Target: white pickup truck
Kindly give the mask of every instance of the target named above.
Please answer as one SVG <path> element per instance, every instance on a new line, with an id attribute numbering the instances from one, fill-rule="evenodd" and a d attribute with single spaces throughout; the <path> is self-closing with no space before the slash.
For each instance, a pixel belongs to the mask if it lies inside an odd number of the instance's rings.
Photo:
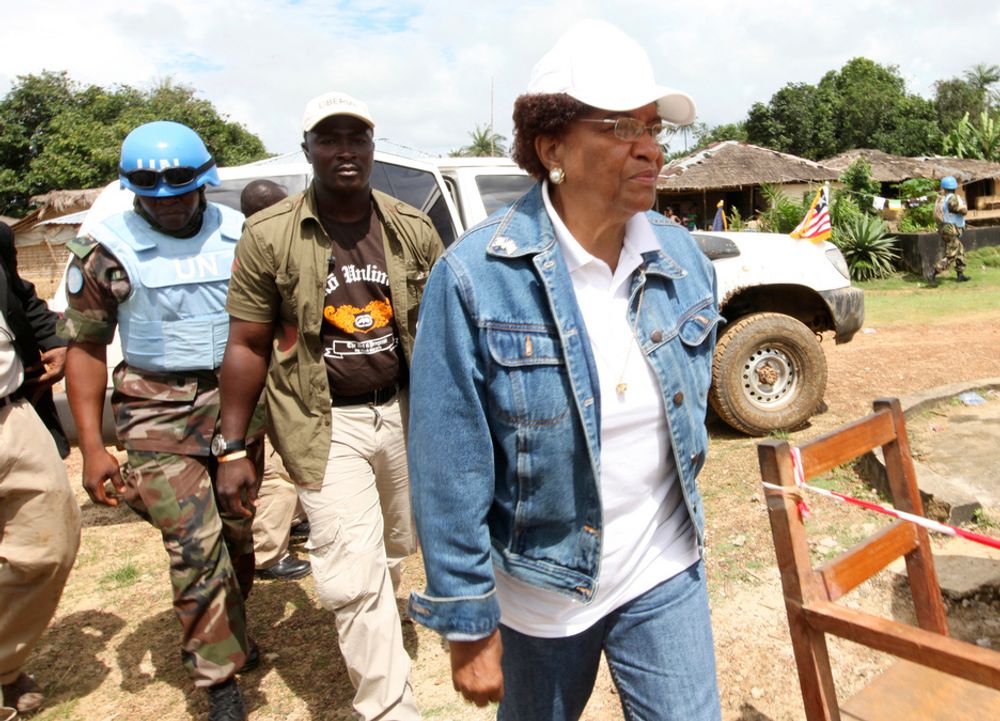
<path id="1" fill-rule="evenodd" d="M 728 322 L 721 332 L 714 360 L 710 403 L 720 418 L 735 429 L 755 436 L 799 427 L 821 408 L 828 373 L 824 354 L 820 346 L 821 333 L 832 330 L 836 343 L 848 342 L 863 324 L 863 292 L 851 286 L 847 266 L 838 248 L 827 242 L 816 244 L 779 234 L 694 232 L 694 236 L 717 270 L 721 312 Z M 506 158 L 443 158 L 415 160 L 376 151 L 371 185 L 422 210 L 430 217 L 447 246 L 465 230 L 518 197 L 529 188 L 533 180 Z M 304 160 L 289 160 L 287 156 L 242 166 L 219 169 L 221 186 L 206 188 L 209 199 L 238 209 L 241 190 L 252 179 L 267 178 L 279 183 L 291 194 L 307 187 L 312 169 Z M 81 234 L 112 213 L 131 207 L 132 193 L 120 189 L 116 180 L 105 188 L 84 220 Z M 55 399 L 68 435 L 74 440 L 76 431 L 63 393 Z M 105 404 L 104 431 L 109 444 L 115 441 L 109 405 Z M 108 350 L 109 371 L 121 360 L 120 351 L 115 343 Z M 57 311 L 65 308 L 65 292 L 61 284 L 52 305 Z"/>

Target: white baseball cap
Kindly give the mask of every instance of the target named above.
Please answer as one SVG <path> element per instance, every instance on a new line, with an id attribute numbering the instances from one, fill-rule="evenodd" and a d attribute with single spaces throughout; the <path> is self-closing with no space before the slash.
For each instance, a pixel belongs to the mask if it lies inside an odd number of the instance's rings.
<path id="1" fill-rule="evenodd" d="M 345 115 L 357 118 L 374 129 L 374 122 L 369 111 L 367 104 L 347 94 L 338 92 L 329 92 L 313 98 L 306 104 L 303 117 L 303 132 L 309 132 L 319 123 L 326 118 L 338 115 Z"/>
<path id="2" fill-rule="evenodd" d="M 656 101 L 659 115 L 665 121 L 680 125 L 687 125 L 695 120 L 696 110 L 693 99 L 686 93 L 655 83 L 651 62 L 645 50 L 619 28 L 605 21 L 591 19 L 578 22 L 562 35 L 550 51 L 534 66 L 527 92 L 547 94 L 564 93 L 588 105 L 602 110 L 630 111 Z"/>

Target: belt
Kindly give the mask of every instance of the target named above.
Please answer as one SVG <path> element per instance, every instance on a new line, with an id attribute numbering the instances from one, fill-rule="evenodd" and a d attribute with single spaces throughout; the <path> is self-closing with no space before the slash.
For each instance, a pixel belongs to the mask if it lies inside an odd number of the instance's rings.
<path id="1" fill-rule="evenodd" d="M 6 407 L 8 405 L 12 405 L 22 399 L 24 395 L 20 392 L 20 388 L 12 393 L 0 399 L 0 408 Z"/>
<path id="2" fill-rule="evenodd" d="M 378 389 L 362 394 L 349 396 L 337 395 L 331 395 L 331 407 L 338 407 L 356 405 L 381 405 L 386 403 L 393 399 L 399 390 L 399 386 L 395 385 Z"/>

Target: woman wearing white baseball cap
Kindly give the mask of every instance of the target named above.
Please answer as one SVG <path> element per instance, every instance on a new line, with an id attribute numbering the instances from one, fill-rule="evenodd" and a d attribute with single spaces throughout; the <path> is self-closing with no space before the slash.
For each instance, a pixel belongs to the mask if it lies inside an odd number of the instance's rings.
<path id="1" fill-rule="evenodd" d="M 696 111 L 689 95 L 657 84 L 646 52 L 618 28 L 593 19 L 573 26 L 535 66 L 527 92 L 515 101 L 513 158 L 540 183 L 514 203 L 472 230 L 437 263 L 426 285 L 422 315 L 411 367 L 410 468 L 415 511 L 427 576 L 427 591 L 411 596 L 411 617 L 443 634 L 450 644 L 454 686 L 478 705 L 500 700 L 499 720 L 575 721 L 586 706 L 604 652 L 628 720 L 717 721 L 720 710 L 703 562 L 703 506 L 695 483 L 709 445 L 704 423 L 718 315 L 714 270 L 685 229 L 651 211 L 663 157 L 659 139 L 664 122 L 690 124 Z"/>

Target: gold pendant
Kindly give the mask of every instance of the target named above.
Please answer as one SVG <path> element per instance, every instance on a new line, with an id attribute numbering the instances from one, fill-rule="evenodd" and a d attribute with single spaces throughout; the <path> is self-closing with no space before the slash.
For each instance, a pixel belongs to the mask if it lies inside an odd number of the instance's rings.
<path id="1" fill-rule="evenodd" d="M 624 395 L 627 389 L 627 383 L 621 382 L 616 385 L 616 392 L 620 395 Z"/>

